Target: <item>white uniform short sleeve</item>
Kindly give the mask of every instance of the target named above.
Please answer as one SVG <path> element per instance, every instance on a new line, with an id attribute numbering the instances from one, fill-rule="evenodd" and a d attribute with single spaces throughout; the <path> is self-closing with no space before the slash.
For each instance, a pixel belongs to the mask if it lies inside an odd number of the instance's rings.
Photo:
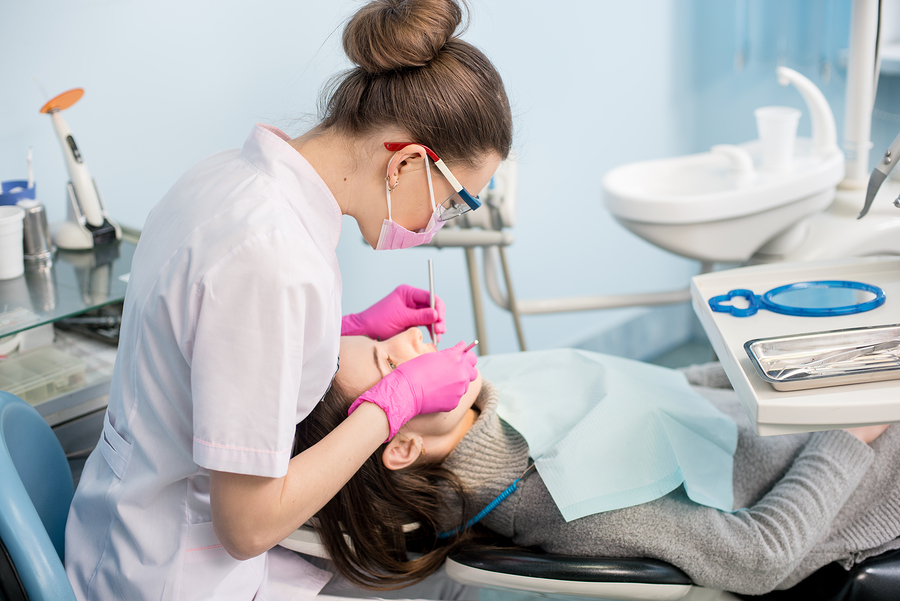
<path id="1" fill-rule="evenodd" d="M 193 453 L 195 462 L 206 469 L 278 478 L 286 474 L 293 438 L 305 353 L 317 351 L 305 347 L 305 341 L 321 338 L 321 316 L 330 312 L 330 290 L 323 290 L 320 283 L 328 277 L 302 240 L 289 239 L 283 231 L 273 231 L 249 239 L 212 267 L 196 290 L 196 326 L 191 358 L 191 391 L 193 398 Z M 306 399 L 310 405 L 319 399 Z"/>

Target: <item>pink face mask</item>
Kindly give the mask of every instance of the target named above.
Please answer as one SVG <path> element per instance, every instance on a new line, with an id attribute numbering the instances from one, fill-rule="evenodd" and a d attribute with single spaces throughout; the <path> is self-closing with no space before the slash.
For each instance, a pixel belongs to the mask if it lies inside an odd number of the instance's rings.
<path id="1" fill-rule="evenodd" d="M 427 178 L 433 213 L 426 227 L 416 232 L 409 231 L 391 219 L 391 191 L 389 179 L 386 178 L 386 189 L 389 218 L 384 220 L 376 246 L 376 250 L 392 250 L 409 248 L 430 242 L 436 232 L 444 225 L 444 221 L 438 221 L 438 208 L 435 202 L 429 160 L 425 158 Z M 390 171 L 389 165 L 388 176 Z"/>

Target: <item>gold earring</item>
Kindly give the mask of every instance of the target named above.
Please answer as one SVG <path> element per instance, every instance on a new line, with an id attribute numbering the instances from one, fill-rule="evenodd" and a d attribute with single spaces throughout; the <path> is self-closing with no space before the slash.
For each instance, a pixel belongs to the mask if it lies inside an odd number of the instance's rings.
<path id="1" fill-rule="evenodd" d="M 388 191 L 392 192 L 399 184 L 399 176 L 397 179 L 396 183 L 392 186 L 390 186 L 390 177 L 388 176 L 387 175 L 385 179 L 388 184 Z"/>

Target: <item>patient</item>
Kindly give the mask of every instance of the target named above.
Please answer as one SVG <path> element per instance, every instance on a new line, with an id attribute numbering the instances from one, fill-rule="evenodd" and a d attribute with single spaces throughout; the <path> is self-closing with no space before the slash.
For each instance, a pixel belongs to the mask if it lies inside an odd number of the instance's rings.
<path id="1" fill-rule="evenodd" d="M 495 413 L 504 391 L 478 376 L 454 411 L 415 417 L 369 459 L 349 483 L 317 514 L 317 529 L 337 569 L 351 581 L 374 590 L 396 588 L 415 582 L 440 568 L 446 556 L 462 542 L 488 529 L 523 547 L 538 547 L 550 553 L 588 556 L 656 558 L 681 568 L 698 586 L 756 595 L 778 588 L 789 588 L 822 566 L 837 560 L 849 569 L 854 563 L 900 546 L 900 428 L 881 426 L 770 437 L 756 437 L 733 391 L 706 386 L 728 382 L 717 365 L 687 369 L 685 374 L 700 393 L 738 424 L 738 445 L 734 457 L 733 493 L 736 512 L 726 512 L 692 502 L 681 487 L 653 501 L 565 522 L 537 472 L 531 471 L 512 494 L 477 525 L 443 541 L 435 533 L 452 530 L 477 513 L 525 472 L 530 463 L 527 442 Z M 295 454 L 313 445 L 346 418 L 348 406 L 396 365 L 435 348 L 423 342 L 420 330 L 414 328 L 380 343 L 363 337 L 344 337 L 341 342 L 341 365 L 333 386 L 318 407 L 297 428 Z"/>

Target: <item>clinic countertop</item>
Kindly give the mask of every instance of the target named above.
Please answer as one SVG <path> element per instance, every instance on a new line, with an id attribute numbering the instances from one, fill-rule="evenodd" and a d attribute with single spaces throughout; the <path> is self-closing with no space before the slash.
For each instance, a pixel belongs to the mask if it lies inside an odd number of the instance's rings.
<path id="1" fill-rule="evenodd" d="M 123 240 L 88 251 L 57 251 L 50 268 L 36 269 L 29 266 L 24 275 L 8 280 L 0 280 L 0 338 L 123 300 L 136 242 Z"/>

